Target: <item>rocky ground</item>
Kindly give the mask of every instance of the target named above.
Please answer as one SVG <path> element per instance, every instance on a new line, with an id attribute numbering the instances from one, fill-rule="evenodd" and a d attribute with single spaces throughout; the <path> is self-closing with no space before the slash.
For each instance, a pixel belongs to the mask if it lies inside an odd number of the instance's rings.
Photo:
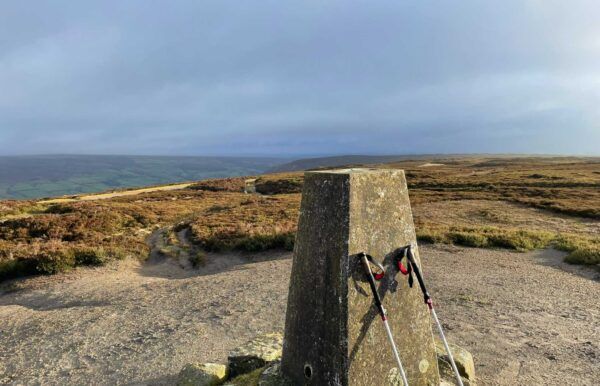
<path id="1" fill-rule="evenodd" d="M 253 256 L 229 255 L 207 255 L 207 266 L 197 271 L 170 259 L 152 259 L 144 265 L 130 260 L 99 269 L 81 269 L 52 277 L 40 277 L 6 283 L 0 287 L 0 384 L 171 384 L 187 362 L 224 362 L 229 351 L 260 333 L 283 330 L 284 316 L 291 263 L 291 253 L 271 252 Z M 438 310 L 450 340 L 456 342 L 474 354 L 479 385 L 593 385 L 600 377 L 600 282 L 596 271 L 564 264 L 559 253 L 551 250 L 527 253 L 448 247 L 421 247 L 425 269 Z"/>

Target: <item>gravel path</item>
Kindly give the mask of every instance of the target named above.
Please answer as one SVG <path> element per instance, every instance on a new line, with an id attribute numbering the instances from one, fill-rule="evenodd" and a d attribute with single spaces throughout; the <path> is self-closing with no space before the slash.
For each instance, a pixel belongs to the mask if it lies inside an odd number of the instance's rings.
<path id="1" fill-rule="evenodd" d="M 208 255 L 209 265 L 201 270 L 184 270 L 177 263 L 166 261 L 143 265 L 127 260 L 111 267 L 78 270 L 69 274 L 35 278 L 4 284 L 0 289 L 0 384 L 78 385 L 83 384 L 171 384 L 184 363 L 195 361 L 224 361 L 228 351 L 261 332 L 282 331 L 292 255 L 273 252 L 250 259 L 237 255 Z M 438 300 L 438 312 L 451 339 L 474 353 L 480 385 L 591 385 L 600 378 L 600 312 L 599 308 L 600 286 L 596 272 L 564 265 L 555 251 L 525 253 L 446 247 L 421 247 L 427 277 L 431 283 L 433 297 Z"/>

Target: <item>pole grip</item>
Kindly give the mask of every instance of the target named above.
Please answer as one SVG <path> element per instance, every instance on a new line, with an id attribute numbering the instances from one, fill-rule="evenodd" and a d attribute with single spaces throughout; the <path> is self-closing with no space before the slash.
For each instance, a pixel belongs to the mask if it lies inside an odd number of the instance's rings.
<path id="1" fill-rule="evenodd" d="M 431 302 L 431 298 L 426 288 L 422 275 L 418 266 L 415 261 L 414 256 L 412 252 L 412 247 L 410 244 L 407 248 L 407 258 L 417 278 L 420 287 L 423 294 L 425 303 L 430 307 Z"/>
<path id="2" fill-rule="evenodd" d="M 372 257 L 364 253 L 361 253 L 361 259 L 371 290 L 373 294 L 374 299 L 382 320 L 386 321 L 386 313 L 381 301 L 381 299 L 378 293 L 376 288 L 375 279 L 373 275 L 369 261 L 372 260 Z"/>

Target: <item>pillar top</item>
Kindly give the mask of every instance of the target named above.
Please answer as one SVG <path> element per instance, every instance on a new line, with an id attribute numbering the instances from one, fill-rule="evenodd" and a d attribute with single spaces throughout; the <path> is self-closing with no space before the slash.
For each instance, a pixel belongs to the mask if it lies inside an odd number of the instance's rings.
<path id="1" fill-rule="evenodd" d="M 379 174 L 388 173 L 392 174 L 403 173 L 403 170 L 393 169 L 369 168 L 343 168 L 339 169 L 328 169 L 322 170 L 306 171 L 305 174 Z"/>

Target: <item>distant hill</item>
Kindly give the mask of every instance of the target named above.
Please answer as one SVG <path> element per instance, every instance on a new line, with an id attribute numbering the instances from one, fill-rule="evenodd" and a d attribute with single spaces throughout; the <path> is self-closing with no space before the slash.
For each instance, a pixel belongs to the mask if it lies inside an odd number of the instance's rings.
<path id="1" fill-rule="evenodd" d="M 281 172 L 289 172 L 339 167 L 357 167 L 378 164 L 383 164 L 411 160 L 417 161 L 420 160 L 452 160 L 468 158 L 477 158 L 512 159 L 518 160 L 524 158 L 557 157 L 553 155 L 545 155 L 541 154 L 537 155 L 523 154 L 483 154 L 473 153 L 471 154 L 419 154 L 397 155 L 346 155 L 299 159 L 295 160 L 275 166 L 268 171 L 272 173 Z M 593 161 L 595 157 L 586 157 Z M 560 158 L 568 158 L 566 155 Z"/>
<path id="2" fill-rule="evenodd" d="M 258 157 L 181 157 L 159 156 L 105 156 L 83 155 L 50 155 L 46 156 L 0 156 L 0 199 L 26 199 L 104 191 L 112 189 L 172 183 L 210 178 L 260 174 L 290 159 Z"/>
<path id="3" fill-rule="evenodd" d="M 271 172 L 287 172 L 344 166 L 355 166 L 395 162 L 406 160 L 428 159 L 435 158 L 437 155 L 383 155 L 379 156 L 369 155 L 345 155 L 341 156 L 335 156 L 315 158 L 309 158 L 296 160 L 276 166 L 269 170 Z M 439 157 L 449 158 L 448 154 Z"/>

